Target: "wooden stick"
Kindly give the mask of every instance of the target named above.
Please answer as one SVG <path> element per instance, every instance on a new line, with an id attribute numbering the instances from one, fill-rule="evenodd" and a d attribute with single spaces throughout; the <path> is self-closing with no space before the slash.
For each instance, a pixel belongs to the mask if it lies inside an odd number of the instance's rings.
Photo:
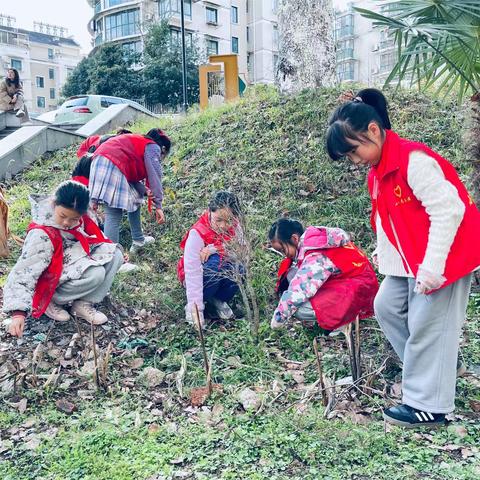
<path id="1" fill-rule="evenodd" d="M 94 375 L 94 381 L 97 388 L 97 390 L 100 386 L 99 377 L 98 365 L 98 361 L 96 349 L 96 343 L 93 323 L 91 323 L 91 339 L 93 352 L 94 360 L 94 368 L 95 366 Z"/>
<path id="2" fill-rule="evenodd" d="M 322 404 L 327 407 L 328 401 L 323 376 L 323 372 L 321 356 L 318 346 L 317 338 L 315 337 L 313 341 L 313 346 L 316 358 L 316 362 L 319 376 L 320 384 L 322 399 Z"/>
<path id="3" fill-rule="evenodd" d="M 194 304 L 194 308 L 193 311 L 197 325 L 198 332 L 202 350 L 206 375 L 208 377 L 210 369 L 208 359 L 203 333 L 203 329 L 200 321 L 200 317 L 198 308 L 197 304 Z"/>
<path id="4" fill-rule="evenodd" d="M 355 337 L 356 359 L 356 363 L 357 373 L 356 372 L 357 381 L 361 376 L 361 357 L 360 336 L 360 320 L 358 315 L 355 320 Z"/>

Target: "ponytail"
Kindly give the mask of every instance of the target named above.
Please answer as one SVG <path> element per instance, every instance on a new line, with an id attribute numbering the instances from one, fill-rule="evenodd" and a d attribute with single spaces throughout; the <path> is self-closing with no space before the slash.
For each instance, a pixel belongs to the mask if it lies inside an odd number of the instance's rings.
<path id="1" fill-rule="evenodd" d="M 391 129 L 391 125 L 388 113 L 388 105 L 385 96 L 377 89 L 368 88 L 360 91 L 354 98 L 336 109 L 329 121 L 329 126 L 326 136 L 326 146 L 329 156 L 334 160 L 344 157 L 352 148 L 352 141 L 356 141 L 361 143 L 365 143 L 365 135 L 371 122 L 377 123 L 381 130 Z"/>

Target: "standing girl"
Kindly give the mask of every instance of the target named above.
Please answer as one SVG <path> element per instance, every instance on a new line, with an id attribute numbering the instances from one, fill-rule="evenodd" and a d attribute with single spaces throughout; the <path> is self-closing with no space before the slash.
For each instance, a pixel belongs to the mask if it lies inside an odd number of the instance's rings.
<path id="1" fill-rule="evenodd" d="M 147 187 L 151 190 L 155 207 L 156 222 L 160 224 L 166 222 L 162 208 L 163 193 L 162 182 L 162 161 L 170 151 L 171 141 L 161 129 L 152 129 L 146 135 L 132 134 L 119 135 L 103 143 L 95 150 L 90 169 L 89 187 L 92 203 L 104 204 L 105 216 L 105 223 L 104 230 L 107 237 L 118 244 L 119 238 L 120 225 L 124 211 L 128 212 L 131 233 L 133 242 L 130 250 L 133 254 L 147 244 L 155 241 L 154 237 L 144 236 L 141 225 L 140 208 L 143 202 Z M 145 188 L 143 181 L 147 184 Z"/>
<path id="2" fill-rule="evenodd" d="M 180 282 L 186 287 L 187 303 L 185 310 L 187 322 L 193 323 L 192 311 L 197 305 L 202 326 L 204 325 L 204 313 L 205 302 L 209 302 L 216 311 L 219 317 L 226 320 L 235 316 L 228 303 L 239 289 L 233 275 L 234 269 L 244 270 L 238 266 L 234 266 L 228 255 L 228 243 L 239 234 L 238 219 L 240 215 L 240 207 L 237 197 L 232 193 L 225 191 L 218 191 L 209 202 L 208 208 L 188 231 L 181 241 L 180 246 L 184 253 L 178 263 L 177 272 Z"/>
<path id="3" fill-rule="evenodd" d="M 282 295 L 271 322 L 271 328 L 282 328 L 290 318 L 294 316 L 307 323 L 317 322 L 322 329 L 331 331 L 354 321 L 358 315 L 361 319 L 373 316 L 373 301 L 378 289 L 378 282 L 374 271 L 366 255 L 350 241 L 348 234 L 339 228 L 320 227 L 310 226 L 305 230 L 300 222 L 285 217 L 276 221 L 271 227 L 269 233 L 269 240 L 272 247 L 286 257 L 280 267 L 276 291 Z"/>
<path id="4" fill-rule="evenodd" d="M 338 108 L 331 117 L 326 139 L 329 156 L 335 160 L 345 156 L 356 165 L 364 165 L 370 168 L 368 183 L 372 205 L 371 224 L 377 235 L 377 256 L 380 272 L 386 276 L 375 300 L 375 313 L 382 329 L 403 363 L 402 404 L 385 410 L 384 417 L 388 422 L 408 427 L 443 424 L 447 413 L 454 409 L 457 358 L 462 324 L 465 318 L 472 273 L 480 264 L 480 250 L 471 246 L 480 232 L 480 214 L 454 168 L 447 160 L 426 146 L 400 137 L 390 129 L 386 100 L 382 93 L 373 89 L 366 89 L 358 93 L 356 97 Z"/>
<path id="5" fill-rule="evenodd" d="M 86 214 L 89 203 L 88 190 L 78 182 L 68 181 L 61 184 L 52 197 L 46 196 L 31 197 L 33 222 L 29 225 L 27 234 L 20 257 L 8 276 L 3 292 L 3 310 L 11 315 L 9 333 L 15 336 L 22 337 L 26 316 L 30 312 L 35 319 L 44 314 L 57 321 L 69 321 L 70 315 L 65 307 L 72 303 L 71 312 L 95 325 L 104 324 L 108 318 L 102 313 L 95 309 L 94 304 L 102 301 L 109 291 L 116 273 L 123 262 L 123 256 L 121 250 L 101 233 L 99 228 Z"/>

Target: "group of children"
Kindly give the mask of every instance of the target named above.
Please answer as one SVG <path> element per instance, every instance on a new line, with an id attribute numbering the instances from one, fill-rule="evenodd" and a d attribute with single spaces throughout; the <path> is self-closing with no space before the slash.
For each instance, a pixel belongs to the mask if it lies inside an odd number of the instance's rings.
<path id="1" fill-rule="evenodd" d="M 375 316 L 403 364 L 402 405 L 385 409 L 384 418 L 389 422 L 408 427 L 442 424 L 454 405 L 459 339 L 466 311 L 472 272 L 480 266 L 480 252 L 469 245 L 480 229 L 480 214 L 452 165 L 425 145 L 401 138 L 391 130 L 386 99 L 379 90 L 366 89 L 346 100 L 331 116 L 326 134 L 326 148 L 333 161 L 346 157 L 355 164 L 369 167 L 368 185 L 372 206 L 371 223 L 378 239 L 373 261 L 384 278 L 379 289 L 376 275 L 368 258 L 341 229 L 323 226 L 303 226 L 297 221 L 283 217 L 274 223 L 267 234 L 271 247 L 285 256 L 278 273 L 277 290 L 280 300 L 271 320 L 272 328 L 284 327 L 292 316 L 306 322 L 315 322 L 326 331 L 332 331 L 359 318 Z M 143 235 L 140 223 L 140 206 L 146 193 L 153 200 L 157 223 L 166 221 L 162 210 L 161 163 L 170 150 L 170 139 L 160 130 L 152 130 L 145 136 L 125 132 L 107 139 L 90 139 L 81 153 L 91 152 L 80 160 L 72 180 L 61 184 L 52 197 L 32 199 L 33 222 L 29 227 L 23 250 L 4 287 L 4 311 L 11 315 L 9 333 L 21 337 L 27 312 L 38 318 L 43 313 L 57 321 L 67 321 L 70 312 L 94 324 L 102 324 L 108 319 L 93 306 L 105 297 L 124 258 L 119 242 L 119 224 L 124 211 L 128 211 L 134 252 L 154 239 Z M 192 323 L 195 315 L 203 325 L 205 307 L 208 303 L 222 319 L 234 317 L 229 303 L 238 290 L 243 270 L 228 248 L 234 239 L 241 241 L 241 210 L 237 196 L 222 190 L 213 195 L 207 209 L 187 232 L 180 243 L 183 254 L 177 266 L 178 277 L 186 289 L 185 319 Z M 95 206 L 102 204 L 106 213 L 103 233 L 87 213 L 89 203 Z"/>

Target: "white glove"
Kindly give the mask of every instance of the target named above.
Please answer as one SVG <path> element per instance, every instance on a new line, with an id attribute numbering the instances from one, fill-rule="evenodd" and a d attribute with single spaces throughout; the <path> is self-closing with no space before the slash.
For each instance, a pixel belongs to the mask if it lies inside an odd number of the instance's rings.
<path id="1" fill-rule="evenodd" d="M 193 312 L 193 310 L 195 307 L 187 304 L 185 307 L 185 318 L 187 322 L 187 323 L 192 324 L 197 330 L 198 328 L 197 320 Z M 203 308 L 203 303 L 198 309 L 198 313 L 200 322 L 202 329 L 205 327 L 205 322 Z"/>
<path id="2" fill-rule="evenodd" d="M 413 291 L 418 294 L 424 294 L 430 291 L 435 290 L 439 288 L 445 283 L 446 279 L 443 275 L 436 273 L 431 272 L 427 270 L 422 267 L 419 267 L 416 278 L 416 285 Z"/>

